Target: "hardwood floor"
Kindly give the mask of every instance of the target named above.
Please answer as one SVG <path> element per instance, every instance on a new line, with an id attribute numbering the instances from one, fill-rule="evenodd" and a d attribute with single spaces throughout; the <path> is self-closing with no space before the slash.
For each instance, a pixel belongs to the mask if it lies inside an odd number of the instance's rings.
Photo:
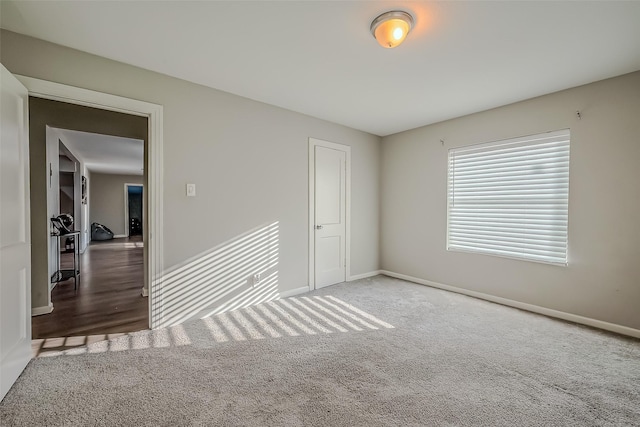
<path id="1" fill-rule="evenodd" d="M 57 337 L 86 336 L 131 332 L 148 329 L 148 299 L 140 295 L 143 285 L 143 245 L 141 235 L 131 238 L 123 238 L 102 242 L 92 242 L 81 258 L 81 275 L 77 291 L 74 291 L 73 279 L 58 283 L 52 292 L 53 313 L 32 317 L 32 339 L 39 339 Z M 62 254 L 62 267 L 72 266 L 72 254 Z"/>

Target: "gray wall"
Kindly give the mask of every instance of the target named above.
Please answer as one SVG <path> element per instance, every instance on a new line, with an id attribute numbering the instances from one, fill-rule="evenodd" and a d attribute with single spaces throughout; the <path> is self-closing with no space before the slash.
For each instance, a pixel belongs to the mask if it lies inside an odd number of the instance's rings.
<path id="1" fill-rule="evenodd" d="M 187 262 L 257 227 L 279 221 L 278 288 L 280 292 L 308 286 L 308 138 L 312 137 L 352 146 L 352 275 L 365 273 L 379 269 L 379 181 L 380 137 L 173 78 L 2 30 L 1 62 L 14 73 L 164 105 L 164 267 L 169 271 L 179 268 L 191 269 Z M 165 293 L 165 304 L 179 306 L 178 294 L 192 292 L 182 285 L 172 291 L 173 301 Z M 203 298 L 216 292 L 216 283 L 203 283 L 198 290 Z M 184 195 L 187 182 L 197 183 L 197 198 L 188 198 Z"/>
<path id="2" fill-rule="evenodd" d="M 560 92 L 383 138 L 382 153 L 381 265 L 383 269 L 439 283 L 635 328 L 640 326 L 640 71 L 623 76 Z M 569 266 L 562 267 L 475 254 L 446 251 L 447 152 L 449 148 L 554 130 L 571 128 L 569 227 Z M 580 110 L 583 120 L 578 120 L 575 110 Z"/>
<path id="3" fill-rule="evenodd" d="M 91 172 L 89 184 L 91 198 L 90 219 L 90 223 L 97 222 L 110 228 L 115 235 L 126 235 L 125 220 L 124 183 L 143 184 L 143 176 L 129 175 L 103 174 Z"/>

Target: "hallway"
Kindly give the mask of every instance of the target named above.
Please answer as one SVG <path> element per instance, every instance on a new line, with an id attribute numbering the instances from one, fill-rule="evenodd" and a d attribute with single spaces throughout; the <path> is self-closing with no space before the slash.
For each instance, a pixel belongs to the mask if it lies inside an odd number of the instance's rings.
<path id="1" fill-rule="evenodd" d="M 35 339 L 133 332 L 148 328 L 148 299 L 140 295 L 143 285 L 143 244 L 141 235 L 130 238 L 123 238 L 102 242 L 92 242 L 81 257 L 81 273 L 77 291 L 74 291 L 73 279 L 58 283 L 52 292 L 53 313 L 32 317 L 32 338 Z M 62 268 L 72 265 L 72 254 L 62 254 Z"/>

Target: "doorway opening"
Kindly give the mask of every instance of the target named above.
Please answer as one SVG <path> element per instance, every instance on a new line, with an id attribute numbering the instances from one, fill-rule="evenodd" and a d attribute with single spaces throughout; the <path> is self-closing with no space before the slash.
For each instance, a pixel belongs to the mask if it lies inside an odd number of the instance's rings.
<path id="1" fill-rule="evenodd" d="M 143 192 L 143 184 L 124 183 L 125 195 L 125 220 L 126 218 L 125 228 L 127 237 L 139 236 L 143 234 Z"/>
<path id="2" fill-rule="evenodd" d="M 32 319 L 32 337 L 45 345 L 47 338 L 74 337 L 75 346 L 82 342 L 81 337 L 132 332 L 147 329 L 149 325 L 148 305 L 140 290 L 144 287 L 145 247 L 143 192 L 134 190 L 141 189 L 145 181 L 144 167 L 145 159 L 146 119 L 110 115 L 106 117 L 91 110 L 95 118 L 108 118 L 108 125 L 101 125 L 104 132 L 112 128 L 110 135 L 46 126 L 45 154 L 50 175 L 47 183 L 47 211 L 49 218 L 66 220 L 65 226 L 54 231 L 49 239 L 50 255 L 48 264 L 51 280 L 49 297 L 54 310 L 50 313 Z M 34 121 L 45 120 L 49 123 L 65 123 L 81 129 L 92 129 L 92 125 L 85 125 L 86 107 L 62 105 L 54 101 L 31 100 L 31 116 Z M 133 194 L 125 201 L 122 197 L 123 185 L 130 187 Z M 130 237 L 129 214 L 134 216 L 135 234 Z M 58 117 L 65 112 L 73 112 L 73 120 Z M 111 134 L 140 136 L 144 139 L 116 136 Z M 35 140 L 32 149 L 37 153 L 38 148 Z M 123 129 L 119 121 L 128 125 Z"/>

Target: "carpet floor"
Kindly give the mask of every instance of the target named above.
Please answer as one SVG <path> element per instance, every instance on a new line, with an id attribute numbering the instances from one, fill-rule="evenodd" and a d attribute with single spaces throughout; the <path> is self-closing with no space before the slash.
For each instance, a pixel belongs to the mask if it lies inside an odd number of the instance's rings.
<path id="1" fill-rule="evenodd" d="M 129 334 L 69 350 L 45 353 L 31 362 L 0 405 L 0 426 L 343 426 L 468 426 L 607 426 L 640 425 L 640 341 L 456 294 L 382 276 L 378 276 L 191 322 L 175 327 Z"/>

